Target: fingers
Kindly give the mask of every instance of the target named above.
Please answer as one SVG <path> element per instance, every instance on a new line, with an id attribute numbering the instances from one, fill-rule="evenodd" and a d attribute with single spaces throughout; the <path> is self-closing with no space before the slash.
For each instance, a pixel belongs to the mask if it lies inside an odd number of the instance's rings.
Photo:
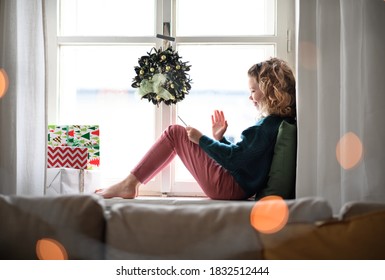
<path id="1" fill-rule="evenodd" d="M 199 143 L 200 136 L 201 138 L 203 134 L 198 130 L 192 127 L 188 126 L 186 129 L 187 134 L 190 141 L 196 144 L 200 144 Z"/>
<path id="2" fill-rule="evenodd" d="M 212 123 L 214 123 L 218 122 L 222 124 L 224 124 L 226 122 L 225 117 L 223 111 L 217 110 L 215 110 L 213 115 L 211 116 L 212 120 Z"/>
<path id="3" fill-rule="evenodd" d="M 215 117 L 217 122 L 221 122 L 222 120 L 221 116 L 221 112 L 218 110 L 216 110 L 215 113 Z"/>
<path id="4" fill-rule="evenodd" d="M 185 129 L 189 138 L 193 136 L 191 135 L 195 135 L 194 134 L 195 129 L 193 127 L 189 126 L 188 126 L 186 127 L 185 128 Z"/>

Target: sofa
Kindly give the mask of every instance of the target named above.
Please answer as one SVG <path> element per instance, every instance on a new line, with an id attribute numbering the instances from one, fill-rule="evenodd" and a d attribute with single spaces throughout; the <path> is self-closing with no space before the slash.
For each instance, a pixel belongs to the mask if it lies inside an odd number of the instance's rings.
<path id="1" fill-rule="evenodd" d="M 56 240 L 66 251 L 66 258 L 74 260 L 113 260 L 132 259 L 139 260 L 198 259 L 202 260 L 251 259 L 385 259 L 385 244 L 382 240 L 385 235 L 385 203 L 363 202 L 349 202 L 342 207 L 339 213 L 334 214 L 328 202 L 321 198 L 299 198 L 285 201 L 288 211 L 287 221 L 281 230 L 271 233 L 262 233 L 250 224 L 250 214 L 257 203 L 266 203 L 253 201 L 219 201 L 202 198 L 181 199 L 169 198 L 153 198 L 145 197 L 132 200 L 120 199 L 104 199 L 96 195 L 86 195 L 64 195 L 51 197 L 11 196 L 0 195 L 0 259 L 17 260 L 38 259 L 37 246 L 38 242 L 43 239 Z"/>

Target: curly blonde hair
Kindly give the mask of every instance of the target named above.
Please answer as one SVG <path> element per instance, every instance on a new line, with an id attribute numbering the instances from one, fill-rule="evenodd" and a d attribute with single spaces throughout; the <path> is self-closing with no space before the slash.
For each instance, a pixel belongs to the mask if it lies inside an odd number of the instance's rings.
<path id="1" fill-rule="evenodd" d="M 283 117 L 296 117 L 296 84 L 294 75 L 291 69 L 284 60 L 277 58 L 273 58 L 254 65 L 247 71 L 250 78 L 255 78 L 264 96 L 260 102 L 260 109 L 262 114 L 271 115 L 277 115 Z"/>

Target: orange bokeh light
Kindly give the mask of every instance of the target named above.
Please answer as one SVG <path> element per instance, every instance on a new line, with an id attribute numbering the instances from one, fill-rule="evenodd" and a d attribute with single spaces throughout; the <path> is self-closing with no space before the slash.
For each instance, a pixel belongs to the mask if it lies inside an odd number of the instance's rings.
<path id="1" fill-rule="evenodd" d="M 337 160 L 343 168 L 347 170 L 352 168 L 356 166 L 361 160 L 363 155 L 363 147 L 362 143 L 360 139 L 357 135 L 352 132 L 349 132 L 342 136 L 337 145 L 336 150 L 336 154 Z"/>
<path id="2" fill-rule="evenodd" d="M 300 41 L 302 42 L 299 42 L 299 50 L 301 53 L 301 58 L 299 61 L 301 65 L 305 68 L 309 70 L 315 70 L 317 66 L 317 48 L 315 44 L 311 42 L 304 41 Z"/>
<path id="3" fill-rule="evenodd" d="M 260 232 L 264 233 L 269 234 L 277 232 L 283 228 L 286 224 L 288 220 L 289 212 L 288 206 L 284 200 L 279 196 L 266 196 L 258 201 L 253 207 L 250 216 L 250 220 L 251 224 L 254 228 Z"/>
<path id="4" fill-rule="evenodd" d="M 0 68 L 0 99 L 4 96 L 8 89 L 9 82 L 8 80 L 8 76 L 6 72 L 3 68 Z"/>
<path id="5" fill-rule="evenodd" d="M 36 252 L 39 260 L 67 260 L 68 256 L 66 251 L 63 245 L 59 242 L 53 239 L 48 238 L 45 238 L 38 240 L 36 246 Z"/>

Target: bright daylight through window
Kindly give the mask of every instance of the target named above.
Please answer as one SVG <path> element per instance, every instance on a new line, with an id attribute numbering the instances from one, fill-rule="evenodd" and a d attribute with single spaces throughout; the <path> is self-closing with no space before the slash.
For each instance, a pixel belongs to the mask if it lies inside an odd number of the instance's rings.
<path id="1" fill-rule="evenodd" d="M 178 114 L 189 124 L 211 136 L 211 114 L 215 109 L 224 110 L 229 126 L 226 136 L 236 142 L 242 130 L 255 123 L 257 113 L 248 99 L 247 70 L 253 64 L 276 55 L 288 60 L 292 59 L 290 51 L 290 21 L 295 17 L 289 13 L 294 9 L 289 3 L 295 1 L 271 0 L 108 0 L 58 0 L 48 10 L 51 20 L 57 28 L 50 32 L 51 40 L 49 54 L 51 73 L 58 73 L 50 76 L 49 111 L 49 123 L 66 124 L 96 124 L 100 126 L 100 161 L 101 187 L 106 187 L 124 178 L 163 130 L 171 123 L 183 123 L 177 118 Z M 164 22 L 171 24 L 170 35 L 176 39 L 171 46 L 177 50 L 183 61 L 188 61 L 191 66 L 189 73 L 192 80 L 190 93 L 183 100 L 175 105 L 155 105 L 139 97 L 136 89 L 131 87 L 135 73 L 134 69 L 140 57 L 147 54 L 153 48 L 165 47 L 163 40 L 156 38 L 156 34 L 163 34 Z M 178 159 L 139 191 L 143 195 L 167 194 L 172 195 L 204 195 L 181 163 Z"/>

